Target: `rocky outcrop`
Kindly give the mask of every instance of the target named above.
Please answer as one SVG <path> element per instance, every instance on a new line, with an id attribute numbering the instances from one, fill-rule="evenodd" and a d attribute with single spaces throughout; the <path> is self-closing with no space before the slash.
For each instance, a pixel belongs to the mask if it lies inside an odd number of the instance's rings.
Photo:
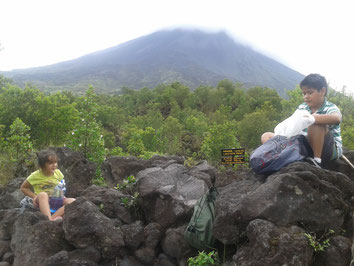
<path id="1" fill-rule="evenodd" d="M 76 201 L 66 207 L 64 219 L 53 222 L 37 211 L 19 209 L 17 203 L 22 198 L 19 188 L 24 179 L 13 180 L 2 191 L 2 200 L 0 214 L 0 262 L 9 265 L 185 265 L 188 258 L 197 254 L 182 237 L 193 211 L 193 206 L 214 181 L 219 190 L 213 233 L 218 242 L 221 253 L 226 249 L 224 265 L 307 265 L 311 266 L 326 265 L 349 265 L 351 258 L 353 197 L 354 193 L 354 181 L 347 174 L 329 170 L 319 169 L 302 162 L 294 163 L 267 177 L 255 175 L 252 171 L 227 171 L 220 173 L 205 162 L 191 168 L 183 166 L 183 157 L 155 157 L 146 161 L 134 158 L 113 157 L 105 160 L 104 173 L 108 187 L 101 187 L 91 184 L 95 166 L 67 148 L 57 148 L 61 169 L 68 179 L 68 191 L 77 197 Z M 130 175 L 136 176 L 136 185 L 128 189 L 118 190 L 114 188 Z M 329 246 L 316 253 L 304 233 L 312 234 L 313 240 L 322 245 L 324 240 L 329 239 Z M 335 232 L 329 234 L 329 229 Z"/>
<path id="2" fill-rule="evenodd" d="M 41 265 L 46 258 L 50 257 L 59 252 L 70 248 L 70 246 L 64 238 L 64 231 L 61 222 L 50 222 L 47 217 L 39 212 L 26 212 L 19 216 L 14 226 L 14 232 L 11 239 L 11 249 L 14 254 L 14 259 L 13 266 L 32 265 Z"/>
<path id="3" fill-rule="evenodd" d="M 79 249 L 83 249 L 91 247 L 95 247 L 100 252 L 103 259 L 111 259 L 122 256 L 124 252 L 125 243 L 124 242 L 122 230 L 118 227 L 116 227 L 114 221 L 113 221 L 100 212 L 99 208 L 96 205 L 82 197 L 77 200 L 65 208 L 65 217 L 63 223 L 63 228 L 66 240 L 76 248 Z"/>
<path id="4" fill-rule="evenodd" d="M 133 156 L 129 157 L 123 157 L 116 156 L 108 158 L 103 164 L 102 167 L 102 172 L 106 182 L 112 186 L 115 186 L 122 183 L 123 179 L 131 175 L 135 175 L 141 171 L 148 168 L 154 167 L 158 167 L 165 168 L 170 165 L 175 163 L 179 164 L 183 164 L 185 158 L 177 156 L 155 156 L 148 160 L 139 159 Z"/>
<path id="5" fill-rule="evenodd" d="M 353 181 L 354 181 L 354 171 L 348 164 L 344 159 L 337 159 L 339 160 L 331 161 L 326 167 L 326 169 L 337 172 L 340 172 L 346 175 Z M 348 150 L 344 149 L 343 155 L 353 164 L 354 160 L 354 151 L 352 150 Z"/>
<path id="6" fill-rule="evenodd" d="M 125 207 L 122 201 L 127 195 L 116 189 L 96 186 L 97 185 L 92 185 L 81 194 L 88 200 L 93 203 L 97 206 L 99 206 L 100 210 L 103 214 L 109 218 L 114 219 L 119 219 L 120 223 L 129 224 L 134 221 L 134 214 L 130 210 Z"/>
<path id="7" fill-rule="evenodd" d="M 279 227 L 268 221 L 259 219 L 255 219 L 248 224 L 246 231 L 249 240 L 249 244 L 241 247 L 233 258 L 237 265 L 243 266 L 260 265 L 283 265 L 285 264 L 291 266 L 308 265 L 312 262 L 313 251 L 304 235 L 304 230 L 296 226 L 291 226 L 287 228 Z"/>
<path id="8" fill-rule="evenodd" d="M 0 199 L 0 210 L 7 209 L 15 208 L 19 208 L 20 206 L 20 202 L 24 196 L 22 192 L 19 189 L 25 178 L 15 178 L 8 183 L 5 189 L 1 192 Z"/>
<path id="9" fill-rule="evenodd" d="M 178 164 L 172 164 L 165 168 L 157 167 L 149 168 L 138 173 L 137 177 L 138 183 L 138 192 L 140 193 L 141 201 L 141 206 L 148 221 L 156 222 L 165 228 L 180 224 L 187 223 L 192 213 L 193 207 L 197 200 L 206 192 L 208 188 L 205 181 L 201 179 L 192 176 L 193 172 L 188 172 L 188 170 L 185 166 Z"/>
<path id="10" fill-rule="evenodd" d="M 354 192 L 354 184 L 348 177 L 343 174 L 316 168 L 306 163 L 299 162 L 292 164 L 278 172 L 268 177 L 264 183 L 261 183 L 255 178 L 237 180 L 220 190 L 220 195 L 217 201 L 217 211 L 216 220 L 214 226 L 214 235 L 225 244 L 231 244 L 237 242 L 241 233 L 245 231 L 246 227 L 252 220 L 259 219 L 270 221 L 277 225 L 281 226 L 300 225 L 312 232 L 320 232 L 330 228 L 338 231 L 343 227 L 347 219 L 349 219 L 351 206 L 348 204 Z M 234 234 L 225 233 L 225 228 L 229 228 Z"/>

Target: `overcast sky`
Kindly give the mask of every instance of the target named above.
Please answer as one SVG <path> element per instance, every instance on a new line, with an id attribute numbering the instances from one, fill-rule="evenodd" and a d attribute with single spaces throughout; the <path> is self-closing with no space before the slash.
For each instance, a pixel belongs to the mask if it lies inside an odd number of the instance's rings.
<path id="1" fill-rule="evenodd" d="M 342 0 L 331 1 L 303 0 L 292 1 L 288 0 L 220 0 L 216 1 L 202 0 L 178 0 L 173 1 L 163 0 L 125 0 L 0 0 L 0 42 L 3 49 L 0 53 L 0 70 L 7 70 L 40 66 L 76 58 L 85 54 L 104 49 L 158 30 L 172 27 L 185 26 L 213 30 L 225 30 L 234 38 L 304 74 L 319 73 L 325 76 L 333 88 L 340 90 L 347 85 L 347 92 L 354 93 L 354 33 L 354 2 Z"/>

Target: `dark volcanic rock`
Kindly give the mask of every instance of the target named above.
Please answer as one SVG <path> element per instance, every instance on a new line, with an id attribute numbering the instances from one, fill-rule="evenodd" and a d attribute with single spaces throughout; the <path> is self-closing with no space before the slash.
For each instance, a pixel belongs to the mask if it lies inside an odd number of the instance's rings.
<path id="1" fill-rule="evenodd" d="M 136 250 L 134 256 L 144 265 L 152 265 L 155 260 L 156 254 L 155 250 L 148 247 L 143 247 L 143 248 Z"/>
<path id="2" fill-rule="evenodd" d="M 80 198 L 68 206 L 66 206 L 63 226 L 65 234 L 65 238 L 73 245 L 77 248 L 84 249 L 84 248 L 93 247 L 100 251 L 103 258 L 113 258 L 121 256 L 124 245 L 123 234 L 120 229 L 119 229 L 114 226 L 114 222 L 102 214 L 97 206 L 84 198 Z"/>
<path id="3" fill-rule="evenodd" d="M 133 257 L 130 256 L 125 258 L 120 262 L 119 266 L 143 266 L 138 260 Z"/>
<path id="4" fill-rule="evenodd" d="M 353 181 L 354 181 L 354 171 L 349 165 L 343 158 L 340 159 L 331 161 L 326 165 L 326 169 L 328 169 L 332 171 L 340 172 L 346 175 Z M 349 161 L 353 164 L 354 160 L 354 151 L 345 151 L 344 150 L 343 155 L 346 156 Z"/>
<path id="5" fill-rule="evenodd" d="M 250 221 L 258 218 L 270 221 L 277 225 L 284 226 L 303 224 L 307 228 L 313 232 L 318 232 L 323 231 L 329 228 L 336 230 L 342 227 L 350 209 L 349 201 L 354 192 L 354 185 L 348 177 L 342 174 L 316 168 L 306 163 L 299 162 L 292 164 L 278 172 L 268 177 L 265 183 L 261 184 L 254 183 L 252 186 L 246 185 L 252 181 L 248 179 L 236 181 L 223 190 L 217 202 L 217 214 L 214 226 L 214 236 L 225 244 L 230 244 L 238 241 L 238 234 L 243 231 Z M 226 230 L 229 234 L 224 234 Z"/>
<path id="6" fill-rule="evenodd" d="M 194 205 L 207 190 L 215 176 L 219 194 L 216 206 L 216 217 L 213 230 L 214 236 L 226 246 L 224 265 L 252 266 L 263 265 L 306 265 L 310 266 L 327 265 L 336 266 L 349 264 L 353 230 L 354 181 L 343 173 L 319 169 L 302 162 L 294 163 L 267 177 L 259 176 L 246 169 L 218 173 L 204 161 L 191 169 L 183 165 L 183 158 L 175 156 L 164 157 L 156 156 L 146 161 L 130 157 L 126 161 L 119 157 L 108 158 L 106 162 L 106 179 L 115 186 L 129 175 L 136 174 L 137 183 L 135 189 L 139 195 L 133 209 L 125 208 L 123 203 L 132 191 L 90 185 L 95 168 L 80 155 L 66 148 L 55 148 L 60 160 L 62 170 L 68 180 L 71 195 L 81 195 L 76 201 L 66 207 L 63 221 L 50 221 L 42 214 L 35 210 L 15 208 L 23 196 L 19 188 L 24 179 L 15 179 L 1 190 L 0 229 L 0 249 L 1 265 L 59 265 L 78 266 L 145 265 L 187 265 L 187 258 L 197 255 L 197 251 L 191 248 L 184 239 L 183 232 L 192 215 Z M 314 253 L 310 244 L 304 233 L 308 232 L 314 234 L 319 238 L 331 228 L 336 232 L 330 236 L 330 246 L 323 251 Z M 338 235 L 345 232 L 346 237 Z"/>
<path id="7" fill-rule="evenodd" d="M 167 254 L 170 257 L 175 259 L 178 261 L 183 260 L 181 261 L 186 261 L 191 250 L 191 248 L 188 243 L 184 240 L 183 234 L 186 226 L 182 226 L 178 228 L 167 229 L 164 239 L 162 241 L 162 249 L 166 255 Z"/>
<path id="8" fill-rule="evenodd" d="M 100 261 L 101 255 L 99 251 L 92 247 L 87 247 L 89 248 L 80 249 L 76 249 L 68 253 L 68 255 L 70 259 L 70 261 L 75 261 L 92 262 L 96 263 Z"/>
<path id="9" fill-rule="evenodd" d="M 205 181 L 208 185 L 209 187 L 213 185 L 211 184 L 215 184 L 217 171 L 214 167 L 210 166 L 206 161 L 202 161 L 202 162 L 195 166 L 190 169 L 189 174 L 194 177 Z"/>
<path id="10" fill-rule="evenodd" d="M 19 208 L 20 206 L 20 201 L 24 198 L 24 194 L 19 189 L 25 178 L 16 178 L 12 180 L 4 187 L 2 192 L 0 196 L 0 209 L 4 209 Z"/>
<path id="11" fill-rule="evenodd" d="M 9 262 L 7 263 L 13 264 L 14 258 L 14 254 L 11 252 L 7 252 L 2 256 L 2 260 L 5 262 Z"/>
<path id="12" fill-rule="evenodd" d="M 149 247 L 150 248 L 155 249 L 159 243 L 162 238 L 161 226 L 157 223 L 150 223 L 144 228 L 145 242 L 145 246 Z"/>
<path id="13" fill-rule="evenodd" d="M 176 156 L 155 156 L 148 160 L 139 159 L 133 156 L 127 157 L 121 157 L 115 156 L 106 159 L 102 166 L 103 175 L 108 184 L 112 186 L 115 186 L 122 183 L 123 179 L 131 175 L 135 176 L 138 172 L 151 167 L 159 167 L 164 168 L 174 163 L 183 164 L 184 160 L 182 157 Z"/>
<path id="14" fill-rule="evenodd" d="M 243 178 L 237 179 L 230 184 L 224 187 L 219 189 L 219 195 L 217 199 L 216 206 L 216 217 L 213 228 L 213 233 L 215 237 L 225 245 L 233 245 L 238 242 L 239 236 L 246 228 L 248 221 L 243 219 L 241 212 L 242 200 L 250 193 L 257 190 L 262 184 L 254 177 L 249 178 Z"/>
<path id="15" fill-rule="evenodd" d="M 100 259 L 100 252 L 94 249 L 94 248 L 88 247 L 90 248 L 82 249 L 77 249 L 70 252 L 65 251 L 61 251 L 50 257 L 44 260 L 44 265 L 47 266 L 65 266 L 69 265 L 70 266 L 97 266 Z"/>
<path id="16" fill-rule="evenodd" d="M 138 159 L 135 157 L 120 157 L 114 156 L 116 157 L 111 157 L 106 159 L 102 166 L 102 172 L 104 177 L 106 181 L 109 185 L 114 186 L 123 182 L 123 179 L 131 175 L 135 176 L 138 172 L 147 168 L 148 166 L 148 162 L 142 159 Z"/>
<path id="17" fill-rule="evenodd" d="M 43 265 L 48 266 L 64 266 L 69 265 L 69 261 L 68 252 L 66 251 L 61 251 L 50 257 L 45 259 Z"/>
<path id="18" fill-rule="evenodd" d="M 193 207 L 197 200 L 207 191 L 208 187 L 204 181 L 193 177 L 188 174 L 188 170 L 185 166 L 178 164 L 173 164 L 164 169 L 159 167 L 150 168 L 142 171 L 137 175 L 138 190 L 141 198 L 141 205 L 148 221 L 153 221 L 158 223 L 165 228 L 175 224 L 178 224 L 187 222 L 191 216 Z"/>
<path id="19" fill-rule="evenodd" d="M 21 211 L 18 209 L 11 209 L 7 210 L 0 210 L 0 239 L 5 240 L 10 240 L 12 236 L 15 222 L 20 214 Z"/>
<path id="20" fill-rule="evenodd" d="M 81 194 L 96 205 L 99 206 L 102 213 L 109 218 L 119 218 L 123 222 L 127 224 L 131 223 L 133 220 L 133 218 L 129 211 L 123 205 L 121 199 L 127 196 L 120 191 L 119 190 L 105 187 L 101 187 L 94 185 L 92 185 Z"/>
<path id="21" fill-rule="evenodd" d="M 158 256 L 158 260 L 152 265 L 157 266 L 173 266 L 178 265 L 175 261 L 170 258 L 165 254 L 164 253 L 160 253 Z"/>
<path id="22" fill-rule="evenodd" d="M 263 266 L 286 265 L 293 266 L 310 265 L 313 253 L 312 249 L 304 235 L 304 231 L 300 228 L 295 226 L 288 228 L 277 227 L 273 223 L 263 220 L 258 219 L 249 223 L 247 230 L 247 235 L 249 239 L 249 244 L 240 248 L 239 249 L 234 257 L 234 260 L 238 266 L 265 265 Z"/>
<path id="23" fill-rule="evenodd" d="M 325 250 L 321 252 L 316 253 L 313 266 L 337 266 L 348 265 L 350 264 L 351 256 L 351 243 L 350 239 L 340 236 L 336 236 L 331 238 L 330 237 L 329 247 L 325 248 Z"/>
<path id="24" fill-rule="evenodd" d="M 54 221 L 56 222 L 49 221 L 47 217 L 39 212 L 26 212 L 19 216 L 15 224 L 14 232 L 12 236 L 11 244 L 11 248 L 15 256 L 13 266 L 32 265 L 43 265 L 43 261 L 48 258 L 61 251 L 71 249 L 71 246 L 64 240 L 64 232 L 62 226 L 62 221 Z"/>
<path id="25" fill-rule="evenodd" d="M 11 241 L 7 240 L 0 240 L 0 258 L 6 253 L 7 253 L 11 252 L 11 248 L 10 247 Z"/>
<path id="26" fill-rule="evenodd" d="M 149 167 L 158 167 L 165 168 L 172 164 L 184 164 L 184 157 L 173 155 L 165 156 L 161 156 L 155 155 L 157 156 L 154 156 L 148 160 L 149 164 L 148 162 Z"/>
<path id="27" fill-rule="evenodd" d="M 131 250 L 135 250 L 140 247 L 140 246 L 144 241 L 144 229 L 143 224 L 140 220 L 136 222 L 128 225 L 124 225 L 120 227 L 124 235 L 124 241 L 126 246 Z"/>

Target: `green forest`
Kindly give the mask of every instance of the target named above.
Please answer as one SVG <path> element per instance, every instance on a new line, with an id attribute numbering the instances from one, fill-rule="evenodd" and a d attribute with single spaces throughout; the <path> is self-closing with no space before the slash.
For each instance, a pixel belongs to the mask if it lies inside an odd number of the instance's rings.
<path id="1" fill-rule="evenodd" d="M 143 88 L 139 90 L 123 89 L 120 95 L 97 94 L 95 88 L 89 87 L 84 95 L 76 95 L 69 91 L 64 91 L 48 94 L 30 85 L 23 89 L 13 84 L 11 80 L 0 75 L 0 179 L 2 184 L 17 176 L 22 176 L 35 168 L 36 151 L 51 146 L 65 146 L 83 153 L 87 159 L 101 164 L 107 156 L 134 156 L 142 158 L 149 158 L 156 154 L 163 155 L 180 155 L 185 156 L 187 164 L 192 165 L 204 159 L 214 166 L 220 166 L 221 148 L 246 148 L 247 155 L 260 144 L 260 135 L 266 131 L 272 131 L 279 122 L 291 115 L 302 101 L 302 93 L 299 88 L 289 91 L 287 99 L 283 99 L 271 88 L 256 87 L 244 89 L 241 84 L 222 79 L 216 87 L 201 86 L 193 90 L 179 83 L 162 84 L 154 88 Z M 336 104 L 341 110 L 344 119 L 341 124 L 343 144 L 347 149 L 354 149 L 354 100 L 343 92 L 329 90 L 328 99 Z M 103 181 L 98 170 L 96 182 Z"/>

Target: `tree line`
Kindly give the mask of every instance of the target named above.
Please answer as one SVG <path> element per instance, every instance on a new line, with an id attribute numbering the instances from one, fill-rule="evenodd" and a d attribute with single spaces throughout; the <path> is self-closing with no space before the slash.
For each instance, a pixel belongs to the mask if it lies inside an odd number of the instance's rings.
<path id="1" fill-rule="evenodd" d="M 245 147 L 248 154 L 260 144 L 260 135 L 266 131 L 272 131 L 279 122 L 291 115 L 302 101 L 302 93 L 298 87 L 288 93 L 288 99 L 282 99 L 274 89 L 259 87 L 244 89 L 241 84 L 225 80 L 220 81 L 217 86 L 201 86 L 193 90 L 179 83 L 162 84 L 152 88 L 143 88 L 139 90 L 123 89 L 119 95 L 97 94 L 91 86 L 84 95 L 76 95 L 69 91 L 48 94 L 28 84 L 23 90 L 10 80 L 0 75 L 0 179 L 4 180 L 11 175 L 20 175 L 26 168 L 33 167 L 34 152 L 49 146 L 66 146 L 81 152 L 89 159 L 100 164 L 108 156 L 126 156 L 131 155 L 143 158 L 149 158 L 155 154 L 172 154 L 185 156 L 189 164 L 204 159 L 217 166 L 220 161 L 220 149 Z M 354 132 L 353 121 L 354 99 L 342 93 L 330 89 L 328 99 L 338 105 L 343 114 L 342 131 L 343 143 L 346 148 L 354 149 Z M 97 177 L 101 176 L 98 170 Z"/>

